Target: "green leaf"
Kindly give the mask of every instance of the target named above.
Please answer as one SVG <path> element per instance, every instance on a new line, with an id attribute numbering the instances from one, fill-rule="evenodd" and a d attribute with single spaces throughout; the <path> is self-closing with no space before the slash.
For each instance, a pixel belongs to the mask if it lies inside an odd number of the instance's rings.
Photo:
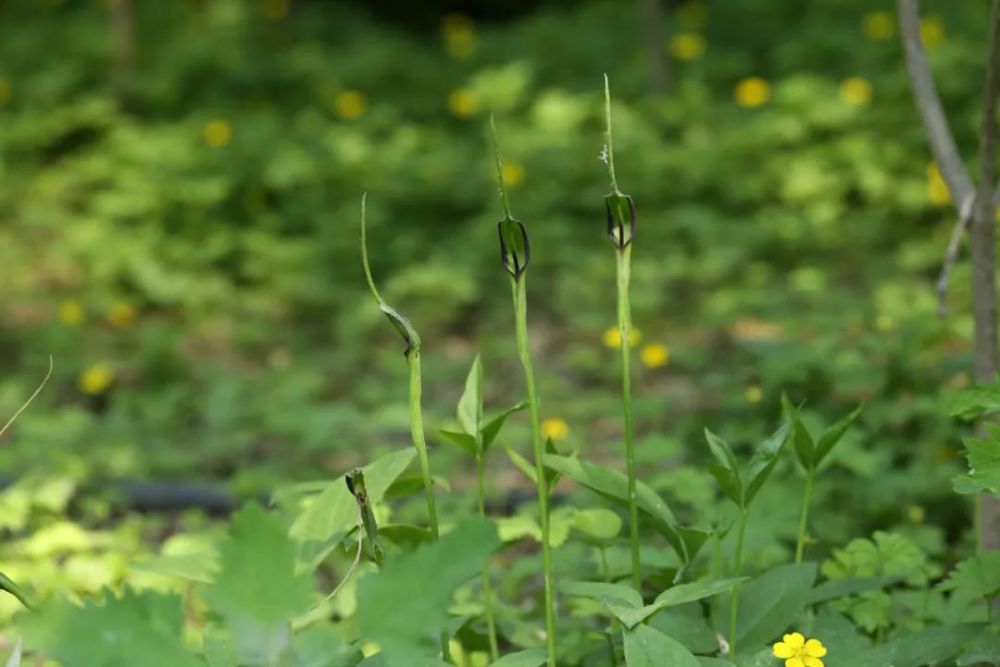
<path id="1" fill-rule="evenodd" d="M 614 583 L 602 582 L 568 581 L 559 583 L 558 588 L 565 595 L 590 598 L 600 602 L 611 601 L 635 608 L 643 607 L 643 600 L 639 592 L 627 585 Z"/>
<path id="2" fill-rule="evenodd" d="M 960 493 L 969 493 L 988 492 L 1000 497 L 1000 425 L 989 423 L 985 425 L 988 433 L 988 438 L 979 438 L 971 437 L 965 438 L 966 450 L 966 456 L 970 469 L 970 474 L 955 479 L 960 481 L 954 482 L 955 490 Z"/>
<path id="3" fill-rule="evenodd" d="M 504 445 L 504 449 L 512 463 L 523 473 L 524 473 L 533 484 L 537 484 L 537 477 L 534 465 L 510 446 Z"/>
<path id="4" fill-rule="evenodd" d="M 739 507 L 742 507 L 742 490 L 740 486 L 740 481 L 737 472 L 729 469 L 717 463 L 708 463 L 707 468 L 714 478 L 725 495 L 735 504 Z"/>
<path id="5" fill-rule="evenodd" d="M 32 598 L 25 590 L 4 574 L 0 572 L 0 590 L 5 591 L 14 597 L 25 607 L 31 609 L 34 605 Z"/>
<path id="6" fill-rule="evenodd" d="M 201 583 L 211 583 L 213 579 L 213 573 L 218 569 L 216 553 L 202 553 L 195 554 L 163 555 L 142 560 L 130 565 L 131 569 L 139 571 L 188 580 Z"/>
<path id="7" fill-rule="evenodd" d="M 140 594 L 128 588 L 119 599 L 108 594 L 99 602 L 86 602 L 82 607 L 60 600 L 19 618 L 27 647 L 67 667 L 94 667 L 98 665 L 128 665 L 138 667 L 152 667 L 156 665 L 169 665 L 173 667 L 203 667 L 202 661 L 186 650 L 181 640 L 183 620 L 182 599 L 178 596 L 145 591 Z"/>
<path id="8" fill-rule="evenodd" d="M 853 667 L 919 667 L 943 663 L 957 656 L 965 647 L 970 646 L 977 637 L 982 634 L 984 626 L 979 624 L 963 624 L 959 625 L 935 626 L 913 634 L 899 638 L 872 648 L 866 648 L 837 658 L 841 663 Z"/>
<path id="9" fill-rule="evenodd" d="M 490 667 L 538 667 L 546 662 L 547 658 L 545 651 L 538 649 L 530 649 L 509 654 L 492 663 Z"/>
<path id="10" fill-rule="evenodd" d="M 963 593 L 971 597 L 990 598 L 1000 594 L 1000 551 L 988 551 L 962 561 L 958 563 L 947 579 L 938 586 L 942 590 L 949 590 Z"/>
<path id="11" fill-rule="evenodd" d="M 670 588 L 661 593 L 652 604 L 657 610 L 699 600 L 710 597 L 729 590 L 747 580 L 747 577 L 734 578 L 708 581 L 699 581 L 677 585 Z"/>
<path id="12" fill-rule="evenodd" d="M 983 415 L 995 412 L 1000 410 L 1000 381 L 990 384 L 978 384 L 959 392 L 953 400 L 950 412 L 951 416 L 970 421 L 978 419 Z"/>
<path id="13" fill-rule="evenodd" d="M 366 576 L 358 582 L 358 623 L 361 637 L 381 644 L 389 659 L 405 660 L 410 656 L 423 654 L 434 644 L 436 633 L 447 624 L 447 611 L 454 591 L 458 586 L 479 574 L 488 557 L 500 544 L 495 527 L 489 521 L 477 517 L 464 521 L 437 541 L 387 561 L 380 572 Z"/>
<path id="14" fill-rule="evenodd" d="M 329 484 L 310 504 L 294 522 L 290 531 L 292 536 L 302 540 L 319 541 L 326 541 L 333 536 L 345 534 L 357 525 L 357 503 L 346 487 L 345 476 L 341 476 Z M 374 505 L 382 500 L 386 491 L 395 479 L 409 466 L 416 454 L 415 449 L 409 448 L 390 453 L 365 466 L 363 470 L 369 496 L 369 502 Z"/>
<path id="15" fill-rule="evenodd" d="M 477 449 L 476 440 L 474 436 L 467 433 L 461 433 L 442 429 L 438 431 L 449 441 L 468 453 L 474 456 L 477 454 Z"/>
<path id="16" fill-rule="evenodd" d="M 682 644 L 662 633 L 646 625 L 640 625 L 624 633 L 624 645 L 625 659 L 627 667 L 700 667 L 699 662 L 692 653 L 685 648 Z"/>
<path id="17" fill-rule="evenodd" d="M 985 633 L 966 646 L 955 664 L 959 667 L 980 667 L 985 664 L 996 666 L 1000 666 L 1000 634 Z"/>
<path id="18" fill-rule="evenodd" d="M 607 540 L 616 537 L 622 529 L 622 521 L 619 515 L 611 510 L 600 508 L 577 510 L 573 517 L 573 527 L 593 538 Z"/>
<path id="19" fill-rule="evenodd" d="M 458 403 L 457 412 L 457 418 L 467 434 L 472 435 L 475 443 L 475 436 L 479 434 L 482 426 L 483 418 L 483 368 L 480 355 L 477 353 L 470 368 L 466 381 L 464 391 Z"/>
<path id="20" fill-rule="evenodd" d="M 778 455 L 788 438 L 789 431 L 788 424 L 783 425 L 757 448 L 748 464 L 744 477 L 747 481 L 742 507 L 748 507 L 757 493 L 766 481 L 778 461 Z"/>
<path id="21" fill-rule="evenodd" d="M 883 588 L 899 581 L 899 577 L 850 577 L 839 579 L 832 579 L 824 582 L 813 589 L 807 597 L 807 604 L 812 605 L 860 593 Z"/>
<path id="22" fill-rule="evenodd" d="M 233 516 L 229 538 L 220 546 L 220 571 L 214 584 L 205 590 L 205 599 L 223 619 L 234 640 L 244 663 L 272 663 L 286 651 L 289 639 L 289 619 L 308 609 L 314 598 L 311 577 L 295 573 L 296 548 L 289 539 L 285 525 L 278 516 L 268 513 L 256 504 L 250 504 Z"/>
<path id="23" fill-rule="evenodd" d="M 741 586 L 740 603 L 736 634 L 739 646 L 753 648 L 769 643 L 798 618 L 805 608 L 816 577 L 817 564 L 810 562 L 780 566 L 768 571 Z"/>
<path id="24" fill-rule="evenodd" d="M 527 401 L 522 401 L 507 409 L 486 423 L 482 430 L 484 451 L 489 449 L 497 436 L 505 421 L 511 414 L 526 409 L 528 405 Z"/>
<path id="25" fill-rule="evenodd" d="M 859 415 L 863 408 L 863 405 L 859 405 L 856 409 L 846 415 L 827 429 L 821 437 L 816 447 L 816 466 L 818 467 L 841 439 Z"/>

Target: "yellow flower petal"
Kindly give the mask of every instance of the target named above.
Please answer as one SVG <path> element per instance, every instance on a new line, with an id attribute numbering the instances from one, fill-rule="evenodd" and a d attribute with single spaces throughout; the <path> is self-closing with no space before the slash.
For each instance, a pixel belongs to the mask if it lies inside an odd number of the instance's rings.
<path id="1" fill-rule="evenodd" d="M 815 658 L 820 658 L 826 655 L 827 651 L 822 642 L 816 639 L 809 639 L 804 646 L 806 655 Z"/>
<path id="2" fill-rule="evenodd" d="M 821 659 L 814 657 L 807 657 L 802 658 L 803 664 L 807 667 L 824 667 L 824 663 Z"/>
<path id="3" fill-rule="evenodd" d="M 782 642 L 777 642 L 772 647 L 774 656 L 778 658 L 785 659 L 793 657 L 795 654 L 794 650 L 789 646 Z"/>
<path id="4" fill-rule="evenodd" d="M 796 632 L 783 635 L 783 642 L 794 649 L 799 649 L 803 647 L 805 643 L 805 638 L 801 633 Z"/>
<path id="5" fill-rule="evenodd" d="M 785 661 L 785 667 L 805 667 L 805 664 L 801 658 L 797 657 L 794 657 Z"/>
<path id="6" fill-rule="evenodd" d="M 566 438 L 569 433 L 569 426 L 566 421 L 560 418 L 549 418 L 542 421 L 540 426 L 543 437 L 559 440 Z"/>
<path id="7" fill-rule="evenodd" d="M 670 354 L 669 350 L 665 345 L 658 343 L 651 343 L 644 346 L 640 352 L 640 358 L 643 364 L 650 368 L 658 368 L 664 366 L 669 362 Z"/>

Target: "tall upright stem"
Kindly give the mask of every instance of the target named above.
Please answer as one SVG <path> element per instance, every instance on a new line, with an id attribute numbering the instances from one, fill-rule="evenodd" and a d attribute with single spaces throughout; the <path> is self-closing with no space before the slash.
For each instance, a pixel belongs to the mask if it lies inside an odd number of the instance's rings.
<path id="1" fill-rule="evenodd" d="M 635 589 L 641 592 L 642 579 L 636 482 L 636 467 L 632 412 L 630 365 L 631 349 L 630 344 L 631 322 L 629 292 L 631 249 L 630 244 L 621 249 L 616 250 L 617 270 L 618 327 L 620 335 L 623 411 L 627 477 L 628 509 L 629 508 L 632 575 L 632 584 Z"/>
<path id="2" fill-rule="evenodd" d="M 544 467 L 544 448 L 540 425 L 539 406 L 532 361 L 528 340 L 526 309 L 526 273 L 516 278 L 511 277 L 515 316 L 515 325 L 518 354 L 524 371 L 531 423 L 536 480 L 542 538 L 542 548 L 546 634 L 547 660 L 548 667 L 556 667 L 555 643 L 555 626 L 553 580 L 550 543 L 549 499 Z"/>
<path id="3" fill-rule="evenodd" d="M 499 653 L 497 633 L 494 613 L 490 577 L 490 571 L 489 560 L 483 565 L 482 578 L 482 585 L 484 604 L 484 613 L 487 626 L 491 661 L 499 660 Z M 480 441 L 477 445 L 476 465 L 477 479 L 477 492 L 478 510 L 481 517 L 486 518 L 484 472 L 484 455 Z M 481 440 L 481 431 L 477 431 L 476 438 Z"/>
<path id="4" fill-rule="evenodd" d="M 741 514 L 734 560 L 734 577 L 741 577 L 742 559 L 742 554 L 746 528 L 748 517 L 748 510 L 745 508 L 741 508 Z M 736 653 L 736 629 L 738 614 L 740 586 L 738 585 L 733 588 L 731 600 L 730 619 L 730 635 L 729 639 L 730 657 L 735 657 Z"/>
<path id="5" fill-rule="evenodd" d="M 800 563 L 803 556 L 805 537 L 814 479 L 815 471 L 810 468 L 807 472 L 805 487 L 803 495 L 803 502 L 800 519 L 795 558 L 795 563 Z"/>

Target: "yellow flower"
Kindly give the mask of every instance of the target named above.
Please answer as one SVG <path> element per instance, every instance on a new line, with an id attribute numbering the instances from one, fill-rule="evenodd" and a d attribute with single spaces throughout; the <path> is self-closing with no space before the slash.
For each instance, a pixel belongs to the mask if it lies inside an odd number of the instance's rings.
<path id="1" fill-rule="evenodd" d="M 774 644 L 772 648 L 775 657 L 785 660 L 785 667 L 825 667 L 821 658 L 827 654 L 827 650 L 819 639 L 806 640 L 801 633 L 794 632 L 783 636 L 782 641 Z"/>
<path id="2" fill-rule="evenodd" d="M 767 81 L 760 77 L 750 77 L 739 81 L 734 91 L 734 96 L 738 105 L 747 108 L 755 108 L 763 105 L 769 100 L 771 93 L 771 86 Z"/>
<path id="3" fill-rule="evenodd" d="M 279 20 L 285 17 L 289 11 L 290 0 L 259 0 L 259 11 L 264 17 L 270 20 Z"/>
<path id="4" fill-rule="evenodd" d="M 873 41 L 886 41 L 892 39 L 895 34 L 895 23 L 893 15 L 889 12 L 885 11 L 878 11 L 867 14 L 864 18 L 863 23 L 863 29 L 866 36 Z"/>
<path id="5" fill-rule="evenodd" d="M 449 56 L 458 59 L 463 59 L 469 57 L 475 52 L 476 44 L 475 32 L 472 23 L 466 16 L 459 14 L 448 14 L 442 24 L 442 32 L 444 39 L 445 49 Z"/>
<path id="6" fill-rule="evenodd" d="M 524 168 L 519 163 L 513 162 L 504 162 L 502 168 L 502 176 L 504 184 L 508 187 L 516 187 L 523 183 L 525 176 Z"/>
<path id="7" fill-rule="evenodd" d="M 744 394 L 745 398 L 749 403 L 754 404 L 760 403 L 763 399 L 763 392 L 760 386 L 756 385 L 751 385 L 746 388 Z"/>
<path id="8" fill-rule="evenodd" d="M 67 326 L 73 327 L 78 326 L 83 322 L 85 315 L 84 311 L 80 303 L 75 300 L 64 300 L 59 304 L 57 316 L 60 322 Z"/>
<path id="9" fill-rule="evenodd" d="M 839 92 L 841 100 L 850 105 L 855 106 L 866 106 L 871 100 L 873 92 L 873 88 L 870 82 L 862 77 L 855 76 L 847 79 L 842 82 L 840 86 Z"/>
<path id="10" fill-rule="evenodd" d="M 704 53 L 706 46 L 705 40 L 700 34 L 696 33 L 684 32 L 686 33 L 680 33 L 672 37 L 669 46 L 669 51 L 672 57 L 681 61 L 689 61 L 697 59 Z"/>
<path id="11" fill-rule="evenodd" d="M 569 426 L 566 421 L 560 418 L 549 418 L 542 421 L 540 426 L 543 437 L 550 438 L 555 441 L 566 438 L 569 432 Z"/>
<path id="12" fill-rule="evenodd" d="M 927 189 L 928 199 L 931 204 L 937 206 L 948 205 L 951 201 L 951 197 L 949 189 L 944 179 L 936 162 L 931 162 L 927 168 Z"/>
<path id="13" fill-rule="evenodd" d="M 451 92 L 448 97 L 448 106 L 451 113 L 456 116 L 461 118 L 465 118 L 473 116 L 478 113 L 480 106 L 480 101 L 479 96 L 475 91 L 465 88 L 460 88 Z"/>
<path id="14" fill-rule="evenodd" d="M 936 48 L 944 41 L 945 31 L 944 25 L 940 18 L 934 15 L 930 15 L 921 20 L 920 29 L 923 42 L 927 49 L 931 49 Z"/>
<path id="15" fill-rule="evenodd" d="M 640 358 L 643 364 L 650 368 L 656 368 L 664 366 L 669 362 L 670 356 L 669 349 L 664 345 L 660 343 L 650 343 L 642 347 L 640 354 Z"/>
<path id="16" fill-rule="evenodd" d="M 98 395 L 104 392 L 112 382 L 113 378 L 113 371 L 107 364 L 99 363 L 90 367 L 80 375 L 78 382 L 78 386 L 81 392 L 88 395 Z"/>
<path id="17" fill-rule="evenodd" d="M 603 333 L 602 338 L 603 343 L 606 347 L 613 348 L 621 348 L 621 335 L 618 327 L 610 327 Z M 629 347 L 636 347 L 640 342 L 642 337 L 640 331 L 634 328 L 629 330 Z"/>
<path id="18" fill-rule="evenodd" d="M 109 309 L 106 316 L 109 323 L 118 328 L 127 328 L 135 321 L 135 311 L 133 307 L 127 303 L 123 302 L 115 302 Z"/>
<path id="19" fill-rule="evenodd" d="M 215 148 L 223 147 L 229 143 L 232 137 L 233 132 L 232 127 L 228 121 L 221 119 L 216 119 L 208 122 L 204 125 L 202 134 L 204 142 L 209 146 Z"/>
<path id="20" fill-rule="evenodd" d="M 346 119 L 354 119 L 359 117 L 367 110 L 367 99 L 364 94 L 356 90 L 346 90 L 337 94 L 334 100 L 334 111 L 340 117 Z"/>
<path id="21" fill-rule="evenodd" d="M 12 85 L 6 78 L 0 77 L 0 107 L 4 106 L 8 103 L 12 96 Z"/>

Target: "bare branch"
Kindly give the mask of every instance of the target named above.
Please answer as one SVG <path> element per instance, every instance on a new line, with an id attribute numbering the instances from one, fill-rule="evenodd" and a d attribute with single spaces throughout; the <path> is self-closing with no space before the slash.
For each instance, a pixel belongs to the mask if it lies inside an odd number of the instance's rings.
<path id="1" fill-rule="evenodd" d="M 971 205 L 964 207 L 964 213 L 960 217 L 953 229 L 946 252 L 941 272 L 935 287 L 938 300 L 938 315 L 943 318 L 947 313 L 947 291 L 951 272 L 959 257 L 962 239 L 970 224 L 972 207 Z"/>
<path id="2" fill-rule="evenodd" d="M 898 12 L 907 67 L 916 105 L 920 114 L 932 152 L 951 194 L 956 210 L 960 216 L 963 205 L 974 196 L 974 189 L 970 178 L 964 166 L 953 136 L 938 93 L 922 41 L 918 0 L 898 0 Z"/>

